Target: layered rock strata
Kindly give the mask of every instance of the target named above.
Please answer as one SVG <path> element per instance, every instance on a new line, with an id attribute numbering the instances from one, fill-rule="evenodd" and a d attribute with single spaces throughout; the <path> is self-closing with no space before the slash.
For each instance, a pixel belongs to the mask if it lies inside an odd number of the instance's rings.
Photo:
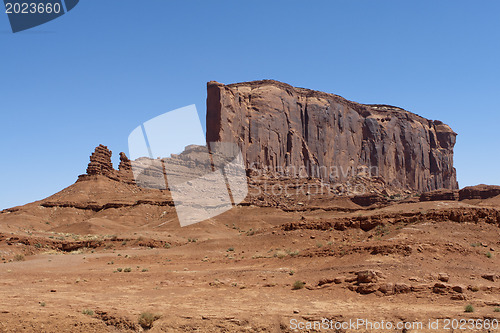
<path id="1" fill-rule="evenodd" d="M 295 87 L 277 81 L 265 80 L 227 85 L 212 81 L 207 84 L 207 141 L 235 142 L 240 146 L 248 169 L 264 170 L 294 176 L 318 177 L 330 183 L 336 184 L 362 178 L 381 180 L 390 188 L 423 192 L 443 188 L 457 190 L 456 171 L 453 165 L 453 150 L 457 134 L 447 125 L 439 121 L 429 120 L 397 107 L 385 105 L 366 105 L 349 101 L 337 95 Z"/>

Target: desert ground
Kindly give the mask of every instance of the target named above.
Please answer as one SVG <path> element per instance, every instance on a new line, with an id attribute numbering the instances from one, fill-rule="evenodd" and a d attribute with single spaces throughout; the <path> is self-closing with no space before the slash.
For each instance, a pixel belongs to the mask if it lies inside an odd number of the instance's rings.
<path id="1" fill-rule="evenodd" d="M 325 320 L 340 323 L 363 319 L 372 324 L 384 321 L 394 323 L 403 322 L 411 326 L 389 329 L 364 326 L 331 328 L 335 332 L 459 332 L 444 326 L 447 320 L 474 319 L 486 322 L 500 320 L 500 196 L 483 200 L 441 201 L 420 202 L 418 197 L 397 198 L 386 203 L 362 207 L 343 197 L 301 198 L 302 202 L 290 209 L 246 203 L 208 221 L 181 228 L 166 193 L 152 190 L 143 190 L 99 176 L 93 181 L 79 182 L 45 200 L 3 211 L 0 215 L 0 332 L 9 332 L 193 332 L 313 332 L 326 331 L 308 325 Z M 494 328 L 473 327 L 469 332 L 495 332 Z M 437 319 L 440 323 L 437 330 L 426 326 Z"/>

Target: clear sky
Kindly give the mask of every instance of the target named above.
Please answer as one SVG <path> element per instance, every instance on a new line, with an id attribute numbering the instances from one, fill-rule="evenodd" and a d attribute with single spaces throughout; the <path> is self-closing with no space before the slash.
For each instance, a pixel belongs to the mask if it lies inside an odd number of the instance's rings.
<path id="1" fill-rule="evenodd" d="M 443 120 L 459 134 L 455 152 L 455 164 L 461 186 L 483 183 L 500 184 L 498 144 L 498 131 L 500 120 L 500 2 L 492 0 L 476 1 L 405 1 L 369 0 L 365 1 L 221 0 L 185 1 L 175 0 L 81 0 L 79 5 L 66 15 L 39 27 L 15 34 L 11 32 L 6 13 L 0 13 L 0 104 L 1 116 L 0 209 L 22 204 L 46 197 L 73 183 L 86 169 L 90 153 L 101 142 L 113 151 L 116 168 L 119 151 L 128 151 L 127 138 L 131 131 L 142 123 L 167 111 L 195 103 L 203 122 L 205 114 L 206 82 L 212 80 L 227 83 L 264 79 L 275 79 L 297 86 L 335 93 L 352 100 L 364 103 L 383 103 L 399 106 L 428 118 Z"/>

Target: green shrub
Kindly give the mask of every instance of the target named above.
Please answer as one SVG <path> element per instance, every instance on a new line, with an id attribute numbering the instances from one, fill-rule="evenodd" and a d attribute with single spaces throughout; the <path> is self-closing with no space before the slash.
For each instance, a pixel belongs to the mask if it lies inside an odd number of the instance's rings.
<path id="1" fill-rule="evenodd" d="M 293 285 L 292 289 L 294 290 L 298 290 L 304 288 L 305 284 L 305 282 L 298 280 L 293 284 Z"/>
<path id="2" fill-rule="evenodd" d="M 280 258 L 281 259 L 287 256 L 287 253 L 285 251 L 279 250 L 275 252 L 274 257 Z"/>
<path id="3" fill-rule="evenodd" d="M 227 252 L 234 252 L 235 251 L 234 247 L 231 247 L 227 249 Z"/>
<path id="4" fill-rule="evenodd" d="M 126 272 L 130 272 L 133 270 L 129 267 L 127 268 L 126 268 L 122 271 Z"/>
<path id="5" fill-rule="evenodd" d="M 474 312 L 475 308 L 474 310 L 474 307 L 470 304 L 465 307 L 465 311 L 466 313 L 470 313 Z"/>
<path id="6" fill-rule="evenodd" d="M 24 261 L 25 259 L 24 255 L 22 254 L 17 254 L 14 256 L 14 260 L 17 261 Z"/>
<path id="7" fill-rule="evenodd" d="M 154 320 L 155 321 L 157 320 L 161 317 L 159 315 L 148 312 L 144 312 L 140 314 L 138 322 L 140 326 L 144 329 L 149 329 L 153 327 Z"/>
<path id="8" fill-rule="evenodd" d="M 494 312 L 500 312 L 500 307 L 498 307 L 494 309 Z"/>
<path id="9" fill-rule="evenodd" d="M 85 309 L 81 312 L 85 315 L 89 315 L 90 316 L 94 315 L 94 311 L 89 309 Z"/>

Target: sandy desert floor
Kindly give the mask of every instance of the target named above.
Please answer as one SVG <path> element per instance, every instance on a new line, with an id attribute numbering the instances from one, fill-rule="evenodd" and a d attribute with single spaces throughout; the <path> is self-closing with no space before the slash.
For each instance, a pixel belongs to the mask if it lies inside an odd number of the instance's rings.
<path id="1" fill-rule="evenodd" d="M 114 235 L 85 236 L 76 233 L 49 231 L 25 224 L 17 228 L 3 225 L 0 237 L 0 250 L 3 257 L 0 266 L 0 332 L 119 332 L 148 330 L 152 332 L 426 332 L 460 332 L 445 327 L 447 320 L 476 319 L 494 323 L 500 320 L 500 231 L 498 223 L 489 221 L 484 212 L 497 211 L 494 207 L 485 207 L 485 203 L 443 202 L 408 202 L 382 208 L 347 212 L 318 210 L 285 212 L 279 209 L 250 206 L 236 208 L 214 219 L 183 228 L 173 221 L 123 231 L 115 226 Z M 375 326 L 344 327 L 328 330 L 306 326 L 325 320 L 339 323 L 363 319 Z M 139 325 L 139 317 L 144 311 L 156 315 L 151 328 Z M 375 329 L 382 320 L 394 323 L 404 322 L 411 326 L 388 329 Z M 113 224 L 103 225 L 109 216 L 94 216 L 94 227 L 113 229 Z M 441 212 L 456 211 L 467 217 L 438 220 Z M 371 220 L 373 225 L 331 223 L 338 218 L 356 221 Z M 464 331 L 491 332 L 496 331 L 475 326 Z M 438 330 L 427 327 L 430 320 L 439 322 Z M 474 312 L 464 312 L 469 304 Z M 72 228 L 83 228 L 77 222 Z"/>

